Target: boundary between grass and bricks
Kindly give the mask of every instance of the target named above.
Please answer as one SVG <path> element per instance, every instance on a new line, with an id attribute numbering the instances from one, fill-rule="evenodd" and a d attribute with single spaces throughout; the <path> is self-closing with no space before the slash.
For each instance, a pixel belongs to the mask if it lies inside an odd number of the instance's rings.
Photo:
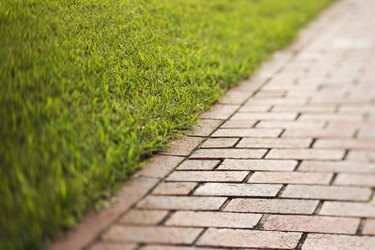
<path id="1" fill-rule="evenodd" d="M 146 165 L 128 181 L 124 185 L 118 193 L 110 199 L 107 206 L 98 213 L 91 212 L 86 215 L 81 223 L 77 224 L 74 228 L 68 231 L 65 237 L 55 240 L 51 245 L 51 250 L 80 249 L 90 247 L 98 238 L 105 231 L 119 218 L 136 204 L 140 200 L 151 192 L 155 186 L 159 183 L 195 151 L 205 140 L 209 136 L 222 124 L 227 120 L 249 99 L 265 84 L 271 79 L 273 74 L 281 70 L 286 63 L 299 53 L 299 52 L 323 26 L 326 22 L 334 17 L 333 9 L 341 1 L 337 1 L 321 12 L 319 16 L 300 31 L 296 40 L 289 46 L 284 49 L 274 53 L 272 58 L 261 66 L 250 79 L 246 80 L 237 86 L 228 91 L 216 104 L 211 107 L 210 111 L 204 113 L 199 116 L 201 121 L 190 131 L 183 137 L 173 141 L 167 146 L 165 150 L 152 157 Z"/>

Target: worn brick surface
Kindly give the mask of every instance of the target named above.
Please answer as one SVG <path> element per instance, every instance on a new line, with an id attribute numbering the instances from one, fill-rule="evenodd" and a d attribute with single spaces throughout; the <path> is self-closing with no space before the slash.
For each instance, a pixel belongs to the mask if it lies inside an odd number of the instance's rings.
<path id="1" fill-rule="evenodd" d="M 341 173 L 336 176 L 334 183 L 336 185 L 355 186 L 360 186 L 375 187 L 375 174 L 372 175 L 368 174 L 351 174 Z"/>
<path id="2" fill-rule="evenodd" d="M 177 170 L 211 170 L 217 166 L 220 162 L 219 160 L 186 160 L 177 167 Z"/>
<path id="3" fill-rule="evenodd" d="M 92 247 L 88 249 L 92 250 L 134 250 L 139 246 L 135 243 L 122 243 L 104 242 L 100 242 L 98 243 L 97 243 Z"/>
<path id="4" fill-rule="evenodd" d="M 200 238 L 197 243 L 197 245 L 204 246 L 229 247 L 233 247 L 238 248 L 238 247 L 249 248 L 261 248 L 284 249 L 291 249 L 296 247 L 301 236 L 301 233 L 294 233 L 262 231 L 257 230 L 225 229 L 216 229 L 212 228 L 207 230 Z"/>
<path id="5" fill-rule="evenodd" d="M 296 129 L 292 128 L 294 129 L 288 129 L 283 133 L 282 137 L 294 137 L 315 138 L 347 138 L 352 137 L 355 133 L 355 129 L 350 129 L 346 128 L 346 129 L 341 128 L 323 129 L 308 129 L 300 128 Z"/>
<path id="6" fill-rule="evenodd" d="M 362 203 L 350 202 L 341 202 L 325 201 L 319 213 L 319 214 L 326 215 L 342 216 L 351 217 L 368 217 L 375 218 L 375 204 L 367 202 Z"/>
<path id="7" fill-rule="evenodd" d="M 231 119 L 234 120 L 245 120 L 249 119 L 260 120 L 295 120 L 297 117 L 297 113 L 279 112 L 275 113 L 267 112 L 263 113 L 257 112 L 247 113 L 249 112 L 245 113 L 237 113 L 233 115 Z"/>
<path id="8" fill-rule="evenodd" d="M 202 148 L 226 148 L 234 146 L 239 140 L 239 138 L 211 138 L 213 139 L 209 139 L 202 144 L 201 147 Z"/>
<path id="9" fill-rule="evenodd" d="M 184 137 L 182 138 L 181 138 L 171 142 L 162 153 L 163 154 L 169 155 L 186 156 L 190 154 L 203 140 L 203 138 L 197 137 Z"/>
<path id="10" fill-rule="evenodd" d="M 299 166 L 298 171 L 315 172 L 329 172 L 346 173 L 344 172 L 351 173 L 375 173 L 375 164 L 362 163 L 353 161 L 303 161 L 301 165 Z"/>
<path id="11" fill-rule="evenodd" d="M 120 219 L 120 223 L 131 224 L 142 224 L 155 225 L 157 224 L 167 216 L 168 212 L 166 211 L 146 210 L 137 210 L 133 209 Z"/>
<path id="12" fill-rule="evenodd" d="M 201 136 L 208 136 L 217 128 L 221 125 L 222 121 L 218 120 L 206 119 L 202 119 L 198 124 L 193 127 L 191 131 L 187 133 L 188 135 Z"/>
<path id="13" fill-rule="evenodd" d="M 375 237 L 375 219 L 367 219 L 364 224 L 363 231 L 362 229 L 362 234 L 367 235 L 374 235 Z"/>
<path id="14" fill-rule="evenodd" d="M 163 178 L 183 160 L 183 158 L 182 157 L 172 156 L 165 156 L 159 155 L 152 158 L 149 163 L 144 166 L 142 170 L 138 173 L 138 175 L 147 177 L 158 178 Z"/>
<path id="15" fill-rule="evenodd" d="M 239 105 L 232 105 L 220 104 L 216 104 L 210 109 L 211 110 L 200 115 L 200 118 L 213 119 L 226 119 L 230 117 L 239 107 Z"/>
<path id="16" fill-rule="evenodd" d="M 256 171 L 254 170 L 265 171 L 293 171 L 297 165 L 298 163 L 297 161 L 293 160 L 244 160 L 226 159 L 218 168 L 218 170 L 249 170 Z"/>
<path id="17" fill-rule="evenodd" d="M 205 159 L 213 159 L 232 158 L 242 159 L 251 158 L 260 158 L 266 153 L 266 149 L 199 149 L 190 157 L 192 158 L 196 158 L 196 159 L 200 158 Z"/>
<path id="18" fill-rule="evenodd" d="M 310 122 L 302 121 L 261 121 L 255 126 L 258 128 L 275 128 L 294 129 L 298 129 L 296 128 L 303 129 L 321 129 L 325 126 L 326 122 L 322 121 L 308 121 Z"/>
<path id="19" fill-rule="evenodd" d="M 233 196 L 256 197 L 274 197 L 278 192 L 281 188 L 281 185 L 256 184 L 240 184 L 218 183 L 205 183 L 198 188 L 194 193 L 195 195 L 214 196 Z"/>
<path id="20" fill-rule="evenodd" d="M 336 139 L 320 139 L 319 141 L 318 139 L 314 145 L 315 148 L 334 148 L 355 149 L 364 149 L 375 150 L 375 140 L 370 140 L 350 139 L 344 139 L 346 140 L 340 139 L 342 140 Z"/>
<path id="21" fill-rule="evenodd" d="M 221 128 L 252 128 L 257 122 L 257 120 L 229 120 L 224 123 L 224 124 L 219 127 Z"/>
<path id="22" fill-rule="evenodd" d="M 276 138 L 243 138 L 236 147 L 239 148 L 308 148 L 312 141 L 312 139 L 304 139 Z"/>
<path id="23" fill-rule="evenodd" d="M 192 191 L 197 185 L 197 183 L 195 182 L 163 182 L 158 185 L 152 192 L 153 194 L 162 195 L 186 195 Z"/>
<path id="24" fill-rule="evenodd" d="M 308 234 L 307 238 L 304 243 L 302 249 L 305 250 L 320 250 L 324 249 L 343 250 L 351 250 L 355 249 L 362 250 L 370 250 L 374 249 L 375 241 L 375 237 L 347 236 L 349 235 L 338 235 L 316 234 Z"/>
<path id="25" fill-rule="evenodd" d="M 178 209 L 193 210 L 215 210 L 219 209 L 224 202 L 225 202 L 226 198 L 218 197 L 192 197 L 170 196 L 148 196 L 137 204 L 137 207 L 141 208 L 154 209 L 169 209 L 174 210 Z"/>
<path id="26" fill-rule="evenodd" d="M 248 129 L 218 129 L 218 130 L 214 132 L 213 136 L 216 137 L 277 137 L 281 134 L 282 130 L 280 129 L 267 129 L 255 128 L 252 128 Z"/>
<path id="27" fill-rule="evenodd" d="M 187 181 L 208 182 L 240 182 L 248 175 L 248 171 L 177 171 L 169 175 L 166 180 L 171 181 Z"/>
<path id="28" fill-rule="evenodd" d="M 305 159 L 310 160 L 314 159 L 315 160 L 339 160 L 343 158 L 344 154 L 344 150 L 339 150 L 317 149 L 273 149 L 267 154 L 266 158 L 269 159 L 298 159 L 303 160 Z"/>
<path id="29" fill-rule="evenodd" d="M 255 172 L 250 178 L 248 182 L 251 183 L 273 183 L 290 184 L 288 183 L 295 184 L 319 184 L 324 185 L 328 185 L 334 174 L 324 173 L 319 173 L 285 172 Z"/>
<path id="30" fill-rule="evenodd" d="M 262 216 L 263 215 L 257 214 L 253 214 L 218 212 L 200 212 L 184 211 L 180 211 L 173 214 L 166 223 L 166 225 L 177 226 L 209 227 L 240 228 L 252 228 L 258 223 Z"/>

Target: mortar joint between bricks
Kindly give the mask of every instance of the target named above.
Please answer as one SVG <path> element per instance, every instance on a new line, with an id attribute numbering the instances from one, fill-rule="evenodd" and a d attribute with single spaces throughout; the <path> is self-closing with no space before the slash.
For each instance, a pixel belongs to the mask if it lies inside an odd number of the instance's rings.
<path id="1" fill-rule="evenodd" d="M 219 211 L 223 211 L 233 199 L 232 197 L 228 197 L 222 205 L 220 206 Z"/>
<path id="2" fill-rule="evenodd" d="M 248 183 L 248 182 L 251 177 L 255 172 L 256 171 L 251 171 L 247 174 L 249 175 L 246 175 L 242 182 L 243 183 Z"/>
<path id="3" fill-rule="evenodd" d="M 344 152 L 344 154 L 341 160 L 343 161 L 347 160 L 348 155 L 350 150 L 346 149 Z"/>
<path id="4" fill-rule="evenodd" d="M 297 164 L 294 169 L 293 172 L 298 171 L 298 169 L 302 163 L 304 161 L 302 160 L 297 160 Z"/>
<path id="5" fill-rule="evenodd" d="M 265 159 L 268 154 L 271 150 L 272 149 L 266 149 L 266 151 L 262 157 L 259 159 Z"/>
<path id="6" fill-rule="evenodd" d="M 360 218 L 360 222 L 358 226 L 357 230 L 355 234 L 357 235 L 361 235 L 361 233 L 362 233 L 365 222 L 365 218 Z"/>
<path id="7" fill-rule="evenodd" d="M 312 138 L 312 140 L 308 148 L 313 148 L 313 146 L 317 140 L 317 138 Z"/>
<path id="8" fill-rule="evenodd" d="M 287 186 L 287 184 L 283 184 L 281 188 L 276 195 L 275 198 L 280 198 L 281 196 L 281 195 L 286 188 Z"/>
<path id="9" fill-rule="evenodd" d="M 271 214 L 263 214 L 261 218 L 257 224 L 253 227 L 253 229 L 258 230 L 262 230 L 263 228 L 263 226 L 267 220 L 270 215 Z"/>
<path id="10" fill-rule="evenodd" d="M 157 224 L 159 226 L 164 225 L 166 221 L 170 219 L 170 217 L 177 211 L 175 210 L 170 210 L 166 216 Z"/>
<path id="11" fill-rule="evenodd" d="M 334 182 L 337 176 L 337 173 L 333 173 L 333 175 L 329 183 L 330 186 L 333 185 Z"/>
<path id="12" fill-rule="evenodd" d="M 324 201 L 320 200 L 318 204 L 313 213 L 313 215 L 318 215 L 323 205 Z"/>
<path id="13" fill-rule="evenodd" d="M 203 229 L 197 236 L 191 244 L 191 246 L 194 246 L 202 235 L 209 229 L 207 228 L 203 228 Z"/>
<path id="14" fill-rule="evenodd" d="M 309 233 L 303 233 L 296 247 L 296 250 L 301 250 L 303 245 L 307 238 L 308 234 Z"/>

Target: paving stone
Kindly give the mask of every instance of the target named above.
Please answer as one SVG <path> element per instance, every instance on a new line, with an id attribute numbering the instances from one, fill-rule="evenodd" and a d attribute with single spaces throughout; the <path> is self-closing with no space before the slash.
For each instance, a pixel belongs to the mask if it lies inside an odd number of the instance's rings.
<path id="1" fill-rule="evenodd" d="M 219 127 L 222 128 L 252 128 L 257 122 L 257 120 L 228 120 L 221 126 Z"/>
<path id="2" fill-rule="evenodd" d="M 219 119 L 224 120 L 229 118 L 240 106 L 238 105 L 232 105 L 220 104 L 216 104 L 207 112 L 204 113 L 200 115 L 200 118 L 211 119 Z"/>
<path id="3" fill-rule="evenodd" d="M 169 175 L 166 180 L 169 181 L 187 181 L 208 182 L 240 182 L 250 173 L 246 171 L 176 171 Z"/>
<path id="4" fill-rule="evenodd" d="M 375 187 L 375 173 L 374 175 L 364 174 L 351 174 L 341 173 L 336 176 L 334 183 L 335 185 L 352 186 L 360 186 Z"/>
<path id="5" fill-rule="evenodd" d="M 239 138 L 210 138 L 201 145 L 201 148 L 228 148 L 234 146 L 239 140 Z"/>
<path id="6" fill-rule="evenodd" d="M 311 145 L 312 139 L 287 138 L 243 138 L 236 147 L 239 148 L 307 148 Z"/>
<path id="7" fill-rule="evenodd" d="M 324 215 L 342 216 L 349 217 L 370 217 L 375 218 L 375 204 L 366 202 L 367 203 L 351 202 L 339 202 L 325 201 L 319 213 L 319 214 Z"/>
<path id="8" fill-rule="evenodd" d="M 339 137 L 346 138 L 351 137 L 355 134 L 355 129 L 341 129 L 337 128 L 333 129 L 304 129 L 300 128 L 302 129 L 288 129 L 283 133 L 282 137 L 295 137 L 316 138 L 326 138 Z"/>
<path id="9" fill-rule="evenodd" d="M 239 159 L 256 158 L 260 158 L 266 153 L 266 149 L 198 149 L 191 157 L 191 158 L 200 159 L 198 158 L 205 159 L 217 159 L 230 158 Z"/>
<path id="10" fill-rule="evenodd" d="M 375 173 L 375 164 L 369 164 L 351 161 L 303 161 L 301 165 L 299 166 L 298 171 L 313 172 L 333 172 L 342 173 L 340 172 L 346 173 L 344 172 L 351 173 Z"/>
<path id="11" fill-rule="evenodd" d="M 255 120 L 282 120 L 280 121 L 289 120 L 295 120 L 297 117 L 297 113 L 278 112 L 276 113 L 266 112 L 262 113 L 258 112 L 250 112 L 248 113 L 238 113 L 234 114 L 231 118 L 233 120 L 246 120 L 250 119 Z"/>
<path id="12" fill-rule="evenodd" d="M 179 246 L 171 245 L 173 246 L 163 245 L 147 245 L 145 246 L 140 248 L 140 250 L 221 250 L 219 249 L 215 248 L 197 247 L 194 246 L 190 247 L 184 246 Z"/>
<path id="13" fill-rule="evenodd" d="M 182 164 L 177 167 L 177 170 L 211 170 L 215 168 L 220 162 L 219 160 L 185 160 Z"/>
<path id="14" fill-rule="evenodd" d="M 318 105 L 297 105 L 299 106 L 293 105 L 276 105 L 272 108 L 272 112 L 289 112 L 308 113 L 312 112 L 327 113 L 333 113 L 336 109 L 336 105 L 325 105 L 327 104 L 322 105 L 316 104 Z"/>
<path id="15" fill-rule="evenodd" d="M 167 156 L 157 155 L 153 157 L 152 157 L 150 161 L 137 173 L 137 175 L 146 177 L 157 178 L 163 178 L 168 175 L 170 171 L 176 167 L 183 159 L 183 157 L 173 156 Z"/>
<path id="16" fill-rule="evenodd" d="M 284 159 L 315 160 L 339 160 L 343 158 L 345 153 L 344 150 L 338 150 L 318 149 L 271 149 L 271 151 L 267 154 L 266 158 L 269 159 Z"/>
<path id="17" fill-rule="evenodd" d="M 277 137 L 281 134 L 282 130 L 280 129 L 266 129 L 254 128 L 250 128 L 248 129 L 220 129 L 216 130 L 212 136 L 215 137 Z"/>
<path id="18" fill-rule="evenodd" d="M 266 112 L 270 110 L 272 106 L 273 105 L 267 104 L 269 105 L 245 105 L 241 107 L 238 111 L 239 113 L 244 112 Z"/>
<path id="19" fill-rule="evenodd" d="M 266 231 L 251 230 L 235 229 L 219 229 L 209 228 L 200 238 L 197 243 L 197 245 L 202 246 L 226 247 L 235 248 L 241 247 L 246 248 L 261 248 L 284 249 L 291 249 L 296 247 L 301 236 L 301 233 L 274 232 Z"/>
<path id="20" fill-rule="evenodd" d="M 138 203 L 137 206 L 138 208 L 151 209 L 156 209 L 179 210 L 218 210 L 222 205 L 225 202 L 226 198 L 218 197 L 198 197 L 166 196 L 151 196 L 149 195 Z"/>
<path id="21" fill-rule="evenodd" d="M 359 121 L 363 119 L 363 115 L 357 114 L 337 114 L 339 113 L 331 114 L 323 114 L 307 113 L 303 113 L 299 118 L 299 120 L 304 121 L 320 120 L 329 121 L 335 120 L 336 121 L 340 120 L 347 121 Z M 314 103 L 327 103 L 325 102 L 311 102 Z"/>
<path id="22" fill-rule="evenodd" d="M 355 234 L 360 223 L 360 219 L 354 218 L 340 218 L 336 217 L 316 216 L 292 215 L 270 215 L 263 226 L 263 228 L 267 230 L 290 231 L 308 232 L 329 233 Z"/>
<path id="23" fill-rule="evenodd" d="M 185 135 L 185 137 L 175 140 L 171 142 L 167 145 L 166 150 L 162 151 L 161 154 L 172 155 L 183 156 L 187 156 L 205 139 L 198 137 L 186 137 Z"/>
<path id="24" fill-rule="evenodd" d="M 367 201 L 370 197 L 372 193 L 371 189 L 367 188 L 351 187 L 327 186 L 306 185 L 288 185 L 284 191 L 281 195 L 281 197 L 290 198 L 318 199 L 329 200 L 337 200 L 360 201 Z"/>
<path id="25" fill-rule="evenodd" d="M 320 250 L 324 249 L 337 250 L 351 250 L 355 249 L 366 250 L 373 250 L 375 243 L 375 237 L 354 236 L 342 235 L 338 235 L 316 234 L 308 234 L 307 238 L 304 243 L 302 249 L 305 250 Z"/>
<path id="26" fill-rule="evenodd" d="M 294 170 L 298 163 L 297 161 L 293 160 L 243 160 L 225 159 L 222 164 L 218 167 L 218 170 L 238 170 L 261 171 L 292 171 Z"/>
<path id="27" fill-rule="evenodd" d="M 291 172 L 255 172 L 249 179 L 248 183 L 273 183 L 290 184 L 288 183 L 295 184 L 315 184 L 328 185 L 334 174 L 324 173 L 313 173 Z"/>
<path id="28" fill-rule="evenodd" d="M 375 219 L 367 219 L 364 224 L 363 231 L 362 229 L 362 234 L 367 235 L 375 235 Z"/>
<path id="29" fill-rule="evenodd" d="M 325 126 L 326 122 L 322 121 L 308 121 L 310 122 L 304 121 L 261 121 L 255 126 L 258 128 L 277 128 L 292 129 L 296 129 L 298 128 L 303 129 L 321 129 Z"/>
<path id="30" fill-rule="evenodd" d="M 371 139 L 372 139 L 373 143 L 374 142 L 375 136 L 374 127 L 370 128 L 364 128 L 359 130 L 358 134 L 358 138 Z M 371 124 L 374 126 L 374 123 Z M 375 115 L 371 116 L 374 117 L 374 116 Z M 375 121 L 374 119 L 373 121 Z"/>
<path id="31" fill-rule="evenodd" d="M 349 151 L 347 158 L 349 160 L 357 161 L 370 162 L 375 162 L 375 152 L 369 151 Z"/>
<path id="32" fill-rule="evenodd" d="M 152 194 L 159 195 L 186 195 L 190 193 L 197 185 L 197 183 L 193 182 L 163 182 L 158 185 L 152 192 Z"/>
<path id="33" fill-rule="evenodd" d="M 252 228 L 259 222 L 263 215 L 257 214 L 234 213 L 220 212 L 202 212 L 182 211 L 178 211 L 172 215 L 168 221 L 167 219 L 166 225 L 175 226 L 205 227 L 244 228 Z"/>
<path id="34" fill-rule="evenodd" d="M 121 243 L 103 242 L 97 242 L 99 243 L 95 243 L 91 248 L 88 249 L 93 250 L 135 250 L 138 246 L 137 244 L 133 243 Z"/>
<path id="35" fill-rule="evenodd" d="M 218 120 L 204 119 L 198 123 L 198 124 L 193 127 L 191 131 L 187 133 L 188 135 L 199 136 L 208 136 L 216 129 L 220 126 L 223 121 Z"/>
<path id="36" fill-rule="evenodd" d="M 199 235 L 203 229 L 193 228 L 164 227 L 156 226 L 158 227 L 150 226 L 122 226 L 114 225 L 103 235 L 103 239 L 108 240 L 120 242 L 137 242 L 158 243 L 181 244 L 191 244 Z"/>
<path id="37" fill-rule="evenodd" d="M 205 183 L 199 187 L 194 193 L 195 195 L 214 196 L 224 196 L 245 197 L 274 197 L 282 187 L 281 185 L 257 184 L 241 184 L 219 183 Z"/>
<path id="38" fill-rule="evenodd" d="M 375 150 L 375 140 L 370 140 L 350 139 L 318 139 L 314 144 L 314 148 L 334 148 L 355 149 L 364 149 Z"/>
<path id="39" fill-rule="evenodd" d="M 251 92 L 245 91 L 237 91 L 234 89 L 232 89 L 225 94 L 224 97 L 219 100 L 219 103 L 226 104 L 241 104 L 247 100 L 252 94 Z"/>
<path id="40" fill-rule="evenodd" d="M 229 204 L 225 207 L 224 211 L 239 212 L 262 213 L 289 214 L 312 214 L 315 210 L 319 202 L 314 200 L 306 200 L 284 199 L 261 199 L 237 198 L 232 200 L 231 200 Z"/>
<path id="41" fill-rule="evenodd" d="M 120 223 L 131 224 L 137 224 L 152 225 L 156 225 L 166 217 L 169 211 L 144 210 L 140 210 L 132 209 L 125 215 L 120 219 Z"/>

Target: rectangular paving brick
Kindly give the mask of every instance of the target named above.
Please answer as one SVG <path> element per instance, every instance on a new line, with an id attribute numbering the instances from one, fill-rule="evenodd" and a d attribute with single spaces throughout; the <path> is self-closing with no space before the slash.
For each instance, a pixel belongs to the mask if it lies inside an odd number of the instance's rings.
<path id="1" fill-rule="evenodd" d="M 266 153 L 266 149 L 198 149 L 191 157 L 191 158 L 200 159 L 198 158 L 209 159 L 215 159 L 230 158 L 235 159 L 260 158 Z"/>
<path id="2" fill-rule="evenodd" d="M 246 101 L 246 99 L 250 97 L 252 94 L 251 92 L 245 91 L 238 91 L 234 89 L 230 89 L 219 101 L 219 103 L 228 104 L 241 104 Z"/>
<path id="3" fill-rule="evenodd" d="M 319 202 L 314 200 L 305 200 L 283 199 L 259 199 L 251 198 L 253 199 L 245 198 L 238 198 L 231 200 L 229 204 L 225 207 L 224 211 L 239 212 L 262 213 L 289 214 L 312 214 L 315 210 Z"/>
<path id="4" fill-rule="evenodd" d="M 203 119 L 197 124 L 187 133 L 188 135 L 199 136 L 208 136 L 217 128 L 221 125 L 222 121 L 220 120 Z"/>
<path id="5" fill-rule="evenodd" d="M 228 148 L 234 146 L 239 140 L 239 138 L 210 138 L 201 145 L 201 148 Z"/>
<path id="6" fill-rule="evenodd" d="M 146 177 L 157 178 L 163 178 L 168 175 L 170 171 L 174 169 L 184 158 L 183 157 L 173 156 L 168 156 L 158 155 L 151 158 L 151 160 L 136 174 L 138 175 Z"/>
<path id="7" fill-rule="evenodd" d="M 142 247 L 138 250 L 219 250 L 221 249 L 213 248 L 198 247 L 192 246 L 185 246 L 167 245 L 146 245 Z M 105 249 L 108 250 L 113 250 L 111 249 Z M 120 249 L 123 250 L 128 250 L 126 249 Z"/>
<path id="8" fill-rule="evenodd" d="M 356 174 L 352 173 L 352 174 L 345 173 L 341 173 L 336 176 L 334 183 L 335 185 L 352 186 L 360 186 L 375 187 L 375 173 L 374 175 L 364 174 Z"/>
<path id="9" fill-rule="evenodd" d="M 213 106 L 212 106 L 210 110 L 200 115 L 200 118 L 211 119 L 219 119 L 224 120 L 229 118 L 229 117 L 241 106 L 237 105 L 217 104 Z"/>
<path id="10" fill-rule="evenodd" d="M 245 105 L 241 107 L 238 111 L 239 113 L 244 112 L 266 112 L 270 110 L 272 106 L 273 105 L 267 104 L 269 105 Z"/>
<path id="11" fill-rule="evenodd" d="M 199 187 L 194 193 L 195 195 L 214 196 L 222 196 L 255 197 L 274 197 L 278 192 L 281 189 L 282 185 L 257 184 L 240 184 L 218 183 L 205 183 Z"/>
<path id="12" fill-rule="evenodd" d="M 222 128 L 252 128 L 257 122 L 257 120 L 228 120 L 221 126 L 219 127 Z"/>
<path id="13" fill-rule="evenodd" d="M 375 204 L 374 204 L 367 202 L 363 203 L 355 202 L 339 202 L 325 201 L 319 213 L 319 214 L 326 215 L 342 216 L 349 217 L 370 217 L 375 218 Z"/>
<path id="14" fill-rule="evenodd" d="M 197 137 L 189 137 L 185 136 L 185 137 L 175 140 L 172 141 L 167 145 L 165 150 L 160 153 L 162 154 L 171 155 L 184 156 L 188 156 L 203 140 L 203 138 Z"/>
<path id="15" fill-rule="evenodd" d="M 336 107 L 336 105 L 321 105 L 318 104 L 314 105 L 297 105 L 299 106 L 293 105 L 275 105 L 272 109 L 273 112 L 290 112 L 307 113 L 311 112 L 328 113 L 332 113 L 335 111 Z"/>
<path id="16" fill-rule="evenodd" d="M 316 234 L 308 234 L 307 238 L 304 243 L 302 249 L 305 250 L 318 250 L 327 249 L 348 250 L 352 250 L 356 249 L 365 250 L 373 250 L 375 245 L 375 237 L 356 236 L 342 235 L 338 235 Z"/>
<path id="17" fill-rule="evenodd" d="M 334 174 L 326 173 L 313 173 L 291 172 L 255 172 L 249 179 L 248 183 L 273 183 L 290 184 L 288 183 L 295 184 L 315 184 L 328 185 Z"/>
<path id="18" fill-rule="evenodd" d="M 326 122 L 322 121 L 308 121 L 310 122 L 302 121 L 261 121 L 255 126 L 258 128 L 275 128 L 294 129 L 298 128 L 303 129 L 321 129 L 325 126 Z"/>
<path id="19" fill-rule="evenodd" d="M 363 115 L 359 114 L 337 114 L 339 113 L 333 114 L 323 114 L 307 113 L 303 113 L 299 118 L 299 120 L 304 121 L 318 120 L 333 121 L 339 121 L 341 120 L 346 121 L 346 120 L 350 121 L 352 120 L 356 121 L 360 121 L 363 119 Z"/>
<path id="20" fill-rule="evenodd" d="M 343 158 L 344 156 L 345 151 L 343 150 L 339 150 L 317 149 L 271 149 L 271 151 L 267 154 L 266 158 L 269 159 L 286 159 L 309 160 L 339 160 Z"/>
<path id="21" fill-rule="evenodd" d="M 357 161 L 368 162 L 374 162 L 375 164 L 375 152 L 369 151 L 349 151 L 347 158 L 349 160 Z"/>
<path id="22" fill-rule="evenodd" d="M 215 168 L 220 162 L 219 160 L 186 160 L 176 168 L 178 169 L 176 170 L 211 170 Z"/>
<path id="23" fill-rule="evenodd" d="M 339 173 L 341 172 L 346 173 L 344 172 L 353 173 L 375 173 L 375 164 L 369 164 L 351 161 L 303 161 L 301 165 L 299 166 L 298 171 L 313 172 L 335 172 Z"/>
<path id="24" fill-rule="evenodd" d="M 293 160 L 242 160 L 226 159 L 218 168 L 218 170 L 239 170 L 262 171 L 293 171 L 297 165 L 298 163 L 297 161 Z"/>
<path id="25" fill-rule="evenodd" d="M 254 128 L 250 128 L 248 129 L 220 129 L 216 130 L 212 136 L 213 137 L 277 137 L 281 134 L 282 130 L 280 129 L 268 129 Z"/>
<path id="26" fill-rule="evenodd" d="M 288 185 L 284 191 L 281 195 L 281 197 L 290 198 L 318 199 L 329 200 L 337 200 L 360 201 L 367 201 L 370 197 L 372 193 L 371 189 L 367 188 L 351 187 L 327 186 L 306 185 Z"/>
<path id="27" fill-rule="evenodd" d="M 362 229 L 362 234 L 367 235 L 371 235 L 375 236 L 375 219 L 367 219 L 364 224 L 363 231 Z"/>
<path id="28" fill-rule="evenodd" d="M 312 139 L 289 138 L 243 138 L 236 147 L 239 148 L 307 148 L 311 145 Z"/>
<path id="29" fill-rule="evenodd" d="M 137 205 L 138 208 L 153 209 L 181 210 L 216 210 L 220 208 L 224 202 L 225 202 L 226 198 L 218 197 L 194 197 L 188 196 L 190 197 L 174 196 L 147 196 L 146 198 L 140 201 Z"/>
<path id="30" fill-rule="evenodd" d="M 240 247 L 247 248 L 260 248 L 283 249 L 291 249 L 296 247 L 301 237 L 301 233 L 285 232 L 278 232 L 262 231 L 254 230 L 232 229 L 219 229 L 209 228 L 200 238 L 197 243 L 198 246 L 204 246 L 223 247 L 236 248 Z"/>
<path id="31" fill-rule="evenodd" d="M 127 242 L 154 243 L 184 244 L 190 244 L 196 239 L 203 229 L 193 228 L 164 227 L 142 226 L 121 226 L 115 225 L 110 228 L 102 237 L 106 240 Z"/>
<path id="32" fill-rule="evenodd" d="M 137 249 L 138 245 L 135 243 L 122 243 L 104 242 L 98 242 L 88 249 L 93 250 L 133 250 Z"/>
<path id="33" fill-rule="evenodd" d="M 132 209 L 123 216 L 119 221 L 120 223 L 131 224 L 137 224 L 152 225 L 156 225 L 160 222 L 167 216 L 168 212 L 169 211 L 148 210 L 140 210 Z"/>
<path id="34" fill-rule="evenodd" d="M 288 129 L 283 133 L 282 137 L 290 137 L 321 138 L 333 138 L 331 137 L 346 138 L 351 137 L 355 134 L 355 129 L 345 129 L 335 128 L 333 129 Z"/>
<path id="35" fill-rule="evenodd" d="M 353 139 L 319 139 L 321 140 L 317 140 L 314 144 L 314 148 L 335 148 L 354 149 L 364 149 L 375 150 L 375 140 L 371 140 Z"/>
<path id="36" fill-rule="evenodd" d="M 190 193 L 190 191 L 194 189 L 197 185 L 197 183 L 193 182 L 161 182 L 152 192 L 152 194 L 161 195 L 186 195 Z"/>
<path id="37" fill-rule="evenodd" d="M 308 232 L 329 233 L 355 234 L 360 223 L 360 219 L 356 218 L 343 218 L 322 216 L 288 215 L 270 215 L 267 219 L 263 226 L 263 228 L 267 230 L 290 231 Z"/>
<path id="38" fill-rule="evenodd" d="M 175 226 L 207 227 L 242 228 L 252 228 L 259 222 L 263 215 L 257 214 L 234 213 L 220 212 L 203 212 L 181 211 L 177 211 L 167 220 L 166 225 Z"/>
<path id="39" fill-rule="evenodd" d="M 238 113 L 234 114 L 231 118 L 231 120 L 250 120 L 248 119 L 255 120 L 279 120 L 283 121 L 288 120 L 295 120 L 297 117 L 297 113 L 279 112 L 274 113 L 268 112 L 261 113 L 261 112 L 250 112 L 248 113 Z"/>
<path id="40" fill-rule="evenodd" d="M 176 171 L 169 175 L 166 180 L 171 181 L 187 181 L 208 182 L 240 182 L 247 176 L 249 172 L 245 171 Z"/>

